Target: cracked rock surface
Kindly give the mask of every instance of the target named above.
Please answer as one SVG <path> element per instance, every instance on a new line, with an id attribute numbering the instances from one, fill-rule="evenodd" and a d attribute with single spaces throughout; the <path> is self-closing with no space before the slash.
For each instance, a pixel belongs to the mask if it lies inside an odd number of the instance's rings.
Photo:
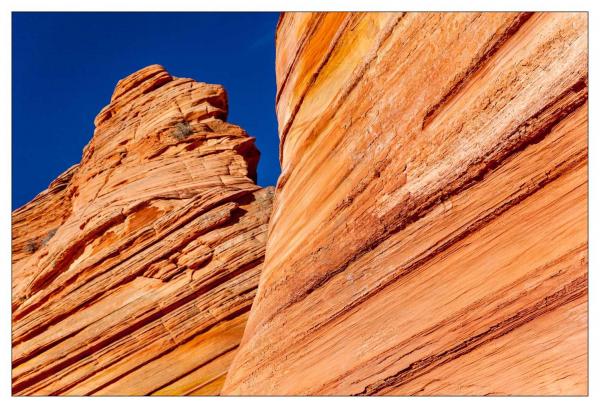
<path id="1" fill-rule="evenodd" d="M 271 209 L 272 189 L 255 185 L 258 152 L 251 137 L 241 128 L 226 122 L 227 100 L 223 87 L 171 76 L 163 67 L 153 64 L 118 82 L 109 105 L 97 115 L 94 136 L 85 148 L 81 162 L 67 170 L 31 202 L 13 212 L 13 393 L 18 394 L 108 395 L 175 394 L 218 394 L 241 336 L 256 289 L 264 255 L 267 226 Z"/>

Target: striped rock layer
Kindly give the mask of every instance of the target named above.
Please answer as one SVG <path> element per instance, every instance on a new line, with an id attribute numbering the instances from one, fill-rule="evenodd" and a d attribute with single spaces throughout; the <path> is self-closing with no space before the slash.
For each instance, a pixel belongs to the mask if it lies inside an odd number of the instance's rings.
<path id="1" fill-rule="evenodd" d="M 514 13 L 285 13 L 278 24 L 276 40 L 277 112 L 281 142 L 282 174 L 277 185 L 263 272 L 242 342 L 228 375 L 222 392 L 232 394 L 442 395 L 537 394 L 587 394 L 587 100 L 588 96 L 587 17 L 585 13 L 518 14 Z"/>
<path id="2" fill-rule="evenodd" d="M 111 395 L 172 394 L 218 394 L 243 332 L 263 262 L 267 225 L 271 209 L 272 189 L 262 189 L 254 183 L 259 153 L 252 139 L 240 128 L 226 122 L 227 100 L 223 87 L 173 77 L 159 65 L 151 65 L 118 82 L 110 103 L 96 116 L 94 137 L 85 148 L 80 163 L 70 168 L 33 200 L 13 213 L 13 394 Z"/>

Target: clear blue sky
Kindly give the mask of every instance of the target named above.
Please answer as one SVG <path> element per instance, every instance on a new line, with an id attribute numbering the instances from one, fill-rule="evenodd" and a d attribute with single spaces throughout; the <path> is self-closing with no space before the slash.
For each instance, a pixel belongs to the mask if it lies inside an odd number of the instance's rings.
<path id="1" fill-rule="evenodd" d="M 30 200 L 68 167 L 80 161 L 83 148 L 93 135 L 93 120 L 102 107 L 106 105 L 118 80 L 142 67 L 156 63 L 161 64 L 174 76 L 193 78 L 200 81 L 225 85 L 229 97 L 229 122 L 239 125 L 256 138 L 261 157 L 258 169 L 258 183 L 263 186 L 275 184 L 279 175 L 277 123 L 274 111 L 275 91 L 275 65 L 274 36 L 278 13 L 13 13 L 12 90 L 12 208 L 18 208 Z"/>

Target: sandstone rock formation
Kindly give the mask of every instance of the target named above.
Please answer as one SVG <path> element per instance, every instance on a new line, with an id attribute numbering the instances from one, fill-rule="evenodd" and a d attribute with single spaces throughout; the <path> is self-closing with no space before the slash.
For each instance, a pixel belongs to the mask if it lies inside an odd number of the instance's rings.
<path id="1" fill-rule="evenodd" d="M 254 184 L 258 153 L 253 140 L 240 128 L 226 122 L 227 100 L 223 87 L 173 77 L 157 64 L 136 72 L 118 83 L 110 103 L 97 115 L 95 135 L 84 150 L 81 162 L 64 173 L 33 200 L 13 213 L 13 390 L 14 394 L 128 394 L 218 394 L 243 331 L 261 271 L 272 192 Z"/>
<path id="2" fill-rule="evenodd" d="M 234 394 L 583 394 L 587 393 L 587 16 L 583 13 L 517 14 L 513 13 L 285 13 L 277 27 L 277 114 L 280 126 L 282 173 L 276 190 L 264 268 L 243 340 L 222 392 Z"/>

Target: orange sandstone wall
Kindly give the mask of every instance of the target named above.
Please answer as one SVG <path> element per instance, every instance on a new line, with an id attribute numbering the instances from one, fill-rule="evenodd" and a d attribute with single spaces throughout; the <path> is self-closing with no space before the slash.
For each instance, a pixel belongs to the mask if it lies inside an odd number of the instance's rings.
<path id="1" fill-rule="evenodd" d="M 110 103 L 97 116 L 94 136 L 84 150 L 81 162 L 68 170 L 28 204 L 13 212 L 13 394 L 64 395 L 218 394 L 235 351 L 239 344 L 256 289 L 264 255 L 267 225 L 271 208 L 272 188 L 262 189 L 254 183 L 259 154 L 252 139 L 240 128 L 226 122 L 227 100 L 223 87 L 173 77 L 160 66 L 154 64 L 119 81 Z"/>
<path id="2" fill-rule="evenodd" d="M 514 13 L 285 13 L 277 27 L 277 112 L 280 128 L 282 173 L 276 190 L 264 268 L 242 344 L 227 377 L 223 392 L 233 394 L 447 394 L 587 394 L 587 16 L 583 13 L 518 14 Z"/>

